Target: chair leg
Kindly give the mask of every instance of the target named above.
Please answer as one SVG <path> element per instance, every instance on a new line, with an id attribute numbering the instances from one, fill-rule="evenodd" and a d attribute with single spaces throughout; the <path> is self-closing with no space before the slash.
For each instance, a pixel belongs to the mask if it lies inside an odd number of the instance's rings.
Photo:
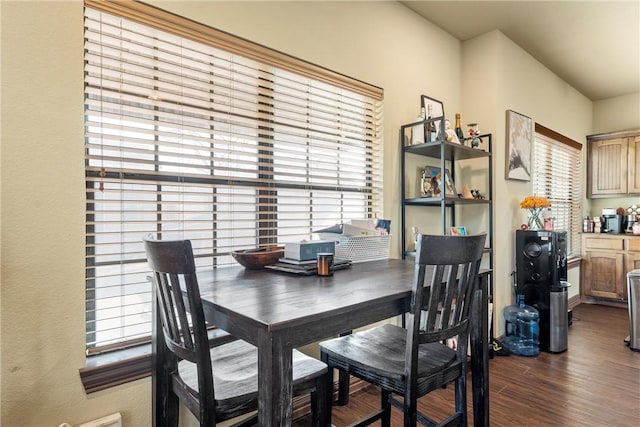
<path id="1" fill-rule="evenodd" d="M 381 406 L 382 410 L 381 419 L 381 427 L 391 427 L 391 393 L 383 389 L 381 391 Z"/>
<path id="2" fill-rule="evenodd" d="M 350 375 L 347 373 L 340 370 L 338 372 L 338 393 L 337 406 L 344 406 L 349 403 L 350 381 Z M 340 334 L 341 338 L 343 336 L 351 335 L 352 331 L 348 331 Z"/>
<path id="3" fill-rule="evenodd" d="M 311 423 L 312 427 L 319 427 L 320 418 L 320 414 L 323 409 L 321 404 L 319 401 L 321 398 L 321 389 L 322 388 L 318 387 L 310 393 L 310 401 L 311 419 Z"/>
<path id="4" fill-rule="evenodd" d="M 417 427 L 417 401 L 409 396 L 405 395 L 404 400 L 403 410 L 404 426 L 407 427 Z"/>
<path id="5" fill-rule="evenodd" d="M 461 415 L 461 419 L 460 426 L 467 427 L 467 412 L 466 389 L 466 373 L 463 371 L 460 377 L 457 378 L 455 385 L 455 409 L 457 413 Z"/>
<path id="6" fill-rule="evenodd" d="M 343 406 L 349 403 L 350 379 L 350 375 L 340 370 L 338 372 L 338 391 L 337 406 Z"/>

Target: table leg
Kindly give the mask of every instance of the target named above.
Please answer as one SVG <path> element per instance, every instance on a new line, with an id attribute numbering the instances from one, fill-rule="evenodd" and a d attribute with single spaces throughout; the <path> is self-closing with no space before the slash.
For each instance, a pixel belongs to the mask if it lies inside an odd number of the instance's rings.
<path id="1" fill-rule="evenodd" d="M 161 319 L 157 305 L 157 301 L 154 288 L 153 294 L 152 333 L 152 422 L 154 427 L 178 427 L 179 403 L 177 396 L 172 392 L 170 373 L 173 367 L 177 364 L 177 360 L 173 354 L 168 350 L 165 344 L 161 323 Z"/>
<path id="2" fill-rule="evenodd" d="M 474 427 L 489 427 L 489 386 L 488 361 L 488 274 L 482 274 L 479 278 L 479 287 L 474 296 L 472 317 L 471 340 L 472 389 L 473 387 L 473 411 Z"/>
<path id="3" fill-rule="evenodd" d="M 292 422 L 292 400 L 293 396 L 292 371 L 292 349 L 283 342 L 279 342 L 272 337 L 267 336 L 258 347 L 258 397 L 259 401 L 258 416 L 258 422 L 260 426 L 290 426 Z"/>
<path id="4" fill-rule="evenodd" d="M 313 392 L 311 396 L 312 401 L 311 405 L 316 411 L 318 415 L 318 420 L 317 427 L 334 427 L 331 423 L 333 398 L 333 369 L 329 369 L 321 381 L 319 381 L 318 387 L 315 392 L 315 397 Z"/>

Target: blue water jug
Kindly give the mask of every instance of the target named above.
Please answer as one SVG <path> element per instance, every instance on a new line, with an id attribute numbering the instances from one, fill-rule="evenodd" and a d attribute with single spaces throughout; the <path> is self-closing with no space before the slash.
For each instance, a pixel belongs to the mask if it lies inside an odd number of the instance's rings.
<path id="1" fill-rule="evenodd" d="M 516 355 L 527 356 L 535 356 L 539 354 L 539 314 L 538 310 L 530 306 L 524 304 L 524 295 L 516 295 L 517 305 L 507 306 L 504 311 L 505 321 L 505 337 L 503 344 L 510 352 Z"/>
<path id="2" fill-rule="evenodd" d="M 525 310 L 518 313 L 516 323 L 516 329 L 519 340 L 519 344 L 515 350 L 514 354 L 525 356 L 537 356 L 539 353 L 539 312 L 534 308 L 529 306 L 525 306 Z"/>
<path id="3" fill-rule="evenodd" d="M 516 295 L 516 304 L 505 307 L 504 311 L 505 327 L 505 338 L 514 337 L 516 336 L 516 321 L 518 312 L 520 312 L 524 306 L 524 295 Z"/>

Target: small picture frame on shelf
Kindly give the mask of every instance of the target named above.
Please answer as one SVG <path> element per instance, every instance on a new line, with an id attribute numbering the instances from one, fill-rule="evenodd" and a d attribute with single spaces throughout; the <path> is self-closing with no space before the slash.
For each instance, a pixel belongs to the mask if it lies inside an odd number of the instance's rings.
<path id="1" fill-rule="evenodd" d="M 431 119 L 443 118 L 440 120 L 434 120 L 436 140 L 444 140 L 444 111 L 443 102 L 430 97 L 425 95 L 421 95 L 421 107 L 424 107 L 427 113 L 431 108 Z"/>
<path id="2" fill-rule="evenodd" d="M 431 178 L 431 187 L 433 191 L 433 197 L 442 197 L 442 180 L 440 176 L 440 168 L 433 166 L 425 166 L 425 174 L 427 178 Z M 458 193 L 454 182 L 449 170 L 445 168 L 444 181 L 444 188 L 446 192 L 446 196 L 451 197 L 458 197 Z"/>
<path id="3" fill-rule="evenodd" d="M 462 226 L 453 226 L 451 227 L 450 228 L 450 234 L 453 236 L 464 236 L 467 234 L 466 231 L 466 227 Z"/>

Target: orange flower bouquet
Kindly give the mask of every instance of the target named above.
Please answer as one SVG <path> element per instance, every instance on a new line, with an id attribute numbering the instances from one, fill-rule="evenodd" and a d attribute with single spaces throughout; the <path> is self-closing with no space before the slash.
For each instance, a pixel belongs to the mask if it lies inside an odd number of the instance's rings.
<path id="1" fill-rule="evenodd" d="M 520 207 L 526 209 L 530 209 L 550 207 L 551 205 L 548 199 L 544 197 L 538 196 L 526 196 L 520 203 Z"/>
<path id="2" fill-rule="evenodd" d="M 529 210 L 529 215 L 527 223 L 527 228 L 530 230 L 539 230 L 543 229 L 544 220 L 542 214 L 543 209 L 551 206 L 551 204 L 547 198 L 539 196 L 535 196 L 526 196 L 520 203 L 520 207 Z"/>

